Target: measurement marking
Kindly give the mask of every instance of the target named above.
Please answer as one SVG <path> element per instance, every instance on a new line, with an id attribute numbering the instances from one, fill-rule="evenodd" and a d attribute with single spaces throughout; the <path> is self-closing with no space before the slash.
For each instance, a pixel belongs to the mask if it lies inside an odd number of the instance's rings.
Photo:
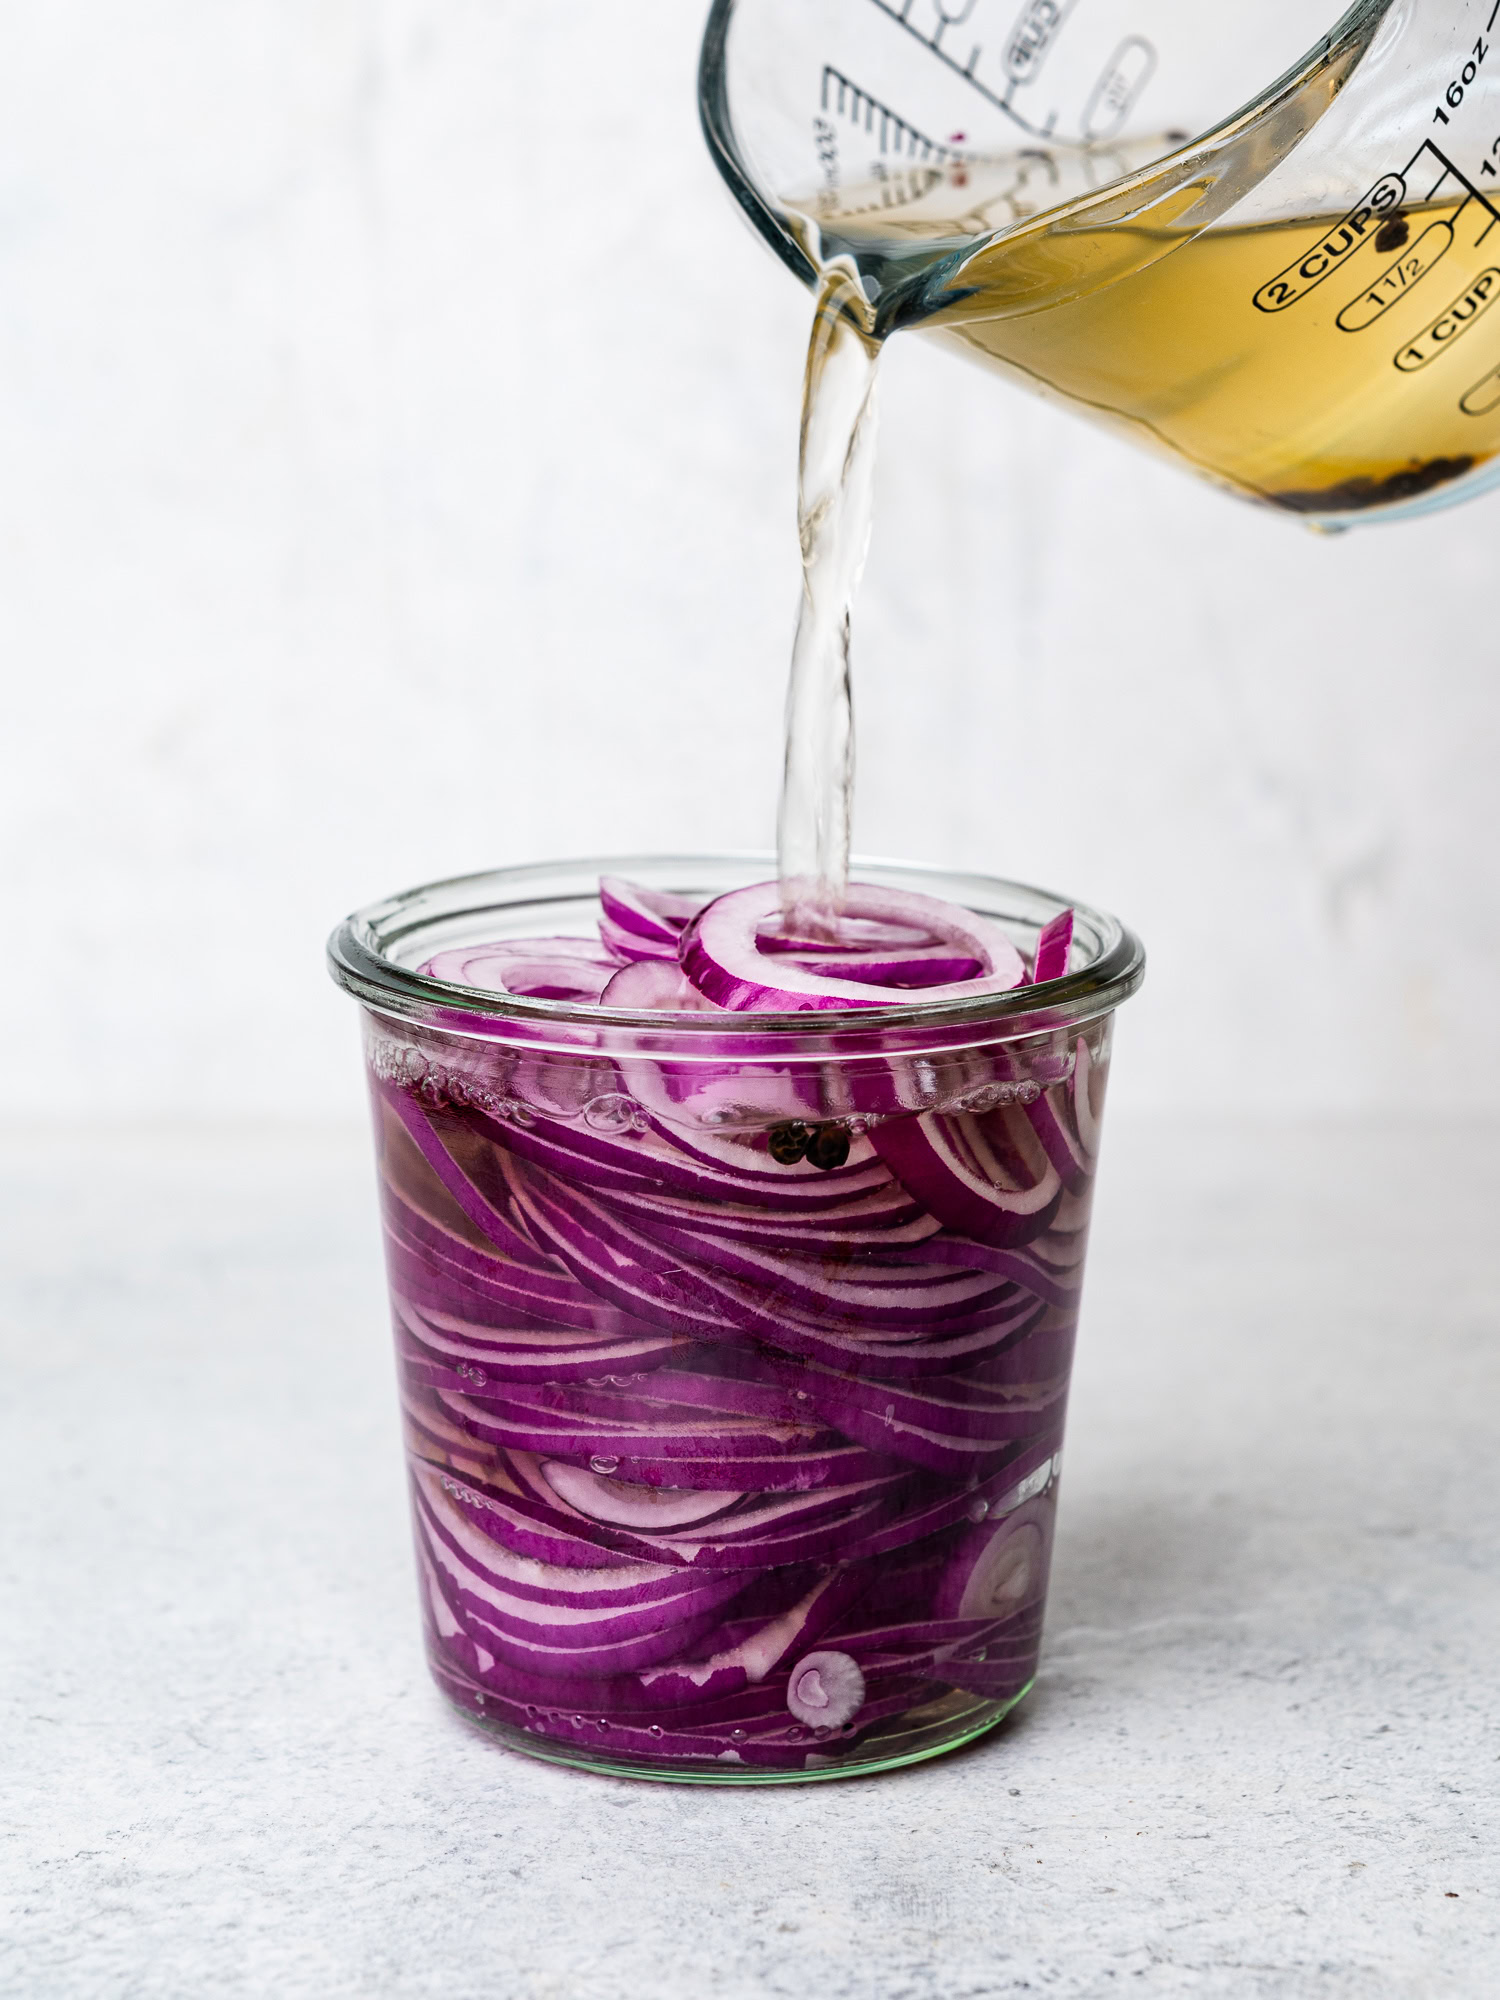
<path id="1" fill-rule="evenodd" d="M 1432 224 L 1383 269 L 1377 278 L 1348 303 L 1339 314 L 1336 323 L 1344 332 L 1359 332 L 1371 325 L 1427 275 L 1450 248 L 1454 239 L 1455 216 L 1452 221 L 1439 221 Z"/>
<path id="2" fill-rule="evenodd" d="M 1013 87 L 1025 87 L 1034 83 L 1066 24 L 1076 0 L 1029 0 L 1012 28 L 1005 52 L 1005 68 Z"/>
<path id="3" fill-rule="evenodd" d="M 1496 4 L 1491 13 L 1486 25 L 1486 32 L 1490 31 L 1494 28 L 1497 17 L 1500 17 L 1500 0 L 1496 0 Z"/>
<path id="4" fill-rule="evenodd" d="M 1314 242 L 1303 255 L 1256 292 L 1253 302 L 1262 312 L 1278 312 L 1296 303 L 1372 238 L 1370 225 L 1408 204 L 1410 181 L 1424 153 L 1430 154 L 1442 169 L 1425 196 L 1417 196 L 1418 201 L 1432 201 L 1447 178 L 1452 177 L 1468 192 L 1459 212 L 1474 198 L 1491 218 L 1476 240 L 1476 248 L 1500 219 L 1500 211 L 1434 142 L 1425 138 L 1400 173 L 1386 174 L 1340 222 L 1322 238 Z"/>
<path id="5" fill-rule="evenodd" d="M 934 141 L 831 65 L 824 64 L 820 105 L 824 111 L 830 110 L 830 84 L 837 86 L 834 111 L 858 124 L 863 116 L 864 129 L 873 133 L 875 114 L 880 114 L 879 147 L 881 153 L 906 151 L 908 157 L 939 163 L 960 157 L 948 146 Z"/>
<path id="6" fill-rule="evenodd" d="M 983 49 L 976 47 L 968 70 L 938 46 L 938 37 L 926 35 L 907 18 L 912 0 L 898 7 L 893 0 L 870 0 L 872 4 L 926 48 L 941 62 L 964 80 L 999 111 L 1026 132 L 1035 133 L 1036 127 L 1014 110 L 1006 98 L 999 96 L 971 73 Z"/>
<path id="7" fill-rule="evenodd" d="M 1083 120 L 1084 138 L 1091 143 L 1110 138 L 1119 130 L 1156 67 L 1156 54 L 1153 45 L 1140 36 L 1128 36 L 1118 45 L 1095 84 L 1086 105 Z"/>
<path id="8" fill-rule="evenodd" d="M 1487 415 L 1500 405 L 1500 366 L 1496 366 L 1470 387 L 1460 399 L 1458 407 L 1463 414 L 1477 417 Z M 1497 11 L 1500 11 L 1500 0 L 1497 0 Z"/>
<path id="9" fill-rule="evenodd" d="M 1446 350 L 1448 345 L 1463 335 L 1500 295 L 1500 269 L 1492 267 L 1480 273 L 1458 297 L 1421 333 L 1397 351 L 1393 358 L 1394 367 L 1404 372 L 1413 372 L 1426 366 Z"/>
<path id="10" fill-rule="evenodd" d="M 1408 168 L 1408 174 L 1424 150 L 1429 151 L 1487 210 L 1491 218 L 1491 225 L 1500 219 L 1500 212 L 1483 193 L 1448 157 L 1434 142 L 1428 138 L 1413 156 Z M 1500 0 L 1497 0 L 1497 11 L 1500 11 Z"/>
<path id="11" fill-rule="evenodd" d="M 1337 224 L 1314 242 L 1276 277 L 1259 287 L 1252 300 L 1257 309 L 1267 313 L 1279 312 L 1300 300 L 1371 239 L 1371 233 L 1388 215 L 1397 212 L 1408 196 L 1405 175 L 1385 174 Z"/>

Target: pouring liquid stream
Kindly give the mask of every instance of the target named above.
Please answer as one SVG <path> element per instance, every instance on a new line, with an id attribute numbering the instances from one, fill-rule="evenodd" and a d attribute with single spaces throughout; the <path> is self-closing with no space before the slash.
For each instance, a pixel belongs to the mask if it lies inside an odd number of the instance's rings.
<path id="1" fill-rule="evenodd" d="M 787 748 L 778 840 L 785 920 L 811 935 L 833 936 L 847 871 L 853 754 L 849 661 L 850 603 L 868 548 L 874 441 L 873 382 L 880 344 L 895 327 L 916 327 L 1257 503 L 1328 529 L 1457 488 L 1500 454 L 1500 310 L 1500 205 L 1427 142 L 1348 216 L 1307 213 L 1203 229 L 1177 226 L 1168 198 L 1142 201 L 1128 220 L 1074 216 L 1066 227 L 1004 226 L 1017 182 L 1012 166 L 994 168 L 998 196 L 988 195 L 984 161 L 952 161 L 874 190 L 844 189 L 839 215 L 824 210 L 803 240 L 840 246 L 823 265 L 803 391 L 799 502 L 804 589 L 787 704 Z M 897 315 L 867 272 L 904 261 Z M 913 284 L 911 270 L 926 260 L 935 278 Z"/>
<path id="2" fill-rule="evenodd" d="M 824 273 L 817 296 L 805 371 L 799 446 L 798 517 L 803 583 L 787 694 L 784 767 L 777 840 L 784 926 L 789 933 L 820 939 L 835 938 L 848 880 L 854 763 L 854 739 L 850 651 L 852 602 L 865 564 L 872 524 L 876 418 L 875 391 L 879 346 L 868 330 L 870 314 L 855 274 L 837 264 Z"/>

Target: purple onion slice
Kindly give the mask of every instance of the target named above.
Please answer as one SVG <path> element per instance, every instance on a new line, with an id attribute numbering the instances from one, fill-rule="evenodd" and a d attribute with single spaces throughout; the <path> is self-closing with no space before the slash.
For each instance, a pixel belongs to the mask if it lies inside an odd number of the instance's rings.
<path id="1" fill-rule="evenodd" d="M 930 928 L 900 923 L 887 923 L 844 915 L 839 918 L 835 936 L 817 937 L 786 931 L 782 917 L 779 912 L 762 924 L 758 932 L 759 947 L 765 954 L 791 953 L 797 955 L 838 955 L 850 952 L 904 951 L 937 945 L 941 940 Z"/>
<path id="2" fill-rule="evenodd" d="M 625 929 L 604 916 L 598 922 L 600 940 L 607 952 L 618 962 L 657 961 L 677 965 L 678 961 L 676 932 L 661 939 L 649 938 Z"/>
<path id="3" fill-rule="evenodd" d="M 933 1607 L 940 1616 L 959 1618 L 1008 1618 L 1044 1597 L 1056 1509 L 1050 1496 L 1038 1496 L 1004 1514 L 995 1525 L 976 1530 L 963 1539 L 939 1585 Z"/>
<path id="4" fill-rule="evenodd" d="M 906 997 L 900 988 L 871 986 L 818 973 L 810 963 L 762 951 L 760 932 L 777 918 L 781 906 L 779 885 L 767 883 L 721 895 L 699 912 L 683 931 L 679 949 L 684 972 L 709 999 L 730 1011 L 858 1008 L 902 1004 Z M 851 885 L 845 905 L 850 917 L 921 928 L 980 964 L 982 976 L 925 988 L 925 999 L 969 998 L 1012 989 L 1024 982 L 1027 970 L 1013 943 L 1000 925 L 937 899 L 905 891 Z"/>
<path id="5" fill-rule="evenodd" d="M 1086 1039 L 1079 1037 L 1075 1045 L 1075 1063 L 1071 1085 L 1071 1099 L 1075 1126 L 1083 1149 L 1091 1162 L 1098 1156 L 1103 1093 L 1106 1072 L 1093 1061 Z"/>
<path id="6" fill-rule="evenodd" d="M 577 1465 L 558 1461 L 543 1461 L 542 1473 L 557 1494 L 578 1512 L 600 1522 L 661 1535 L 696 1527 L 719 1517 L 745 1497 L 743 1491 L 655 1488 L 601 1475 Z"/>
<path id="7" fill-rule="evenodd" d="M 1032 982 L 1039 984 L 1062 977 L 1067 972 L 1074 925 L 1074 912 L 1070 907 L 1050 920 L 1039 933 L 1033 961 Z"/>
<path id="8" fill-rule="evenodd" d="M 657 954 L 642 956 L 615 972 L 604 987 L 600 996 L 600 1004 L 640 1012 L 713 1011 L 713 1006 L 682 973 L 674 948 L 669 957 Z"/>
<path id="9" fill-rule="evenodd" d="M 1026 1108 L 1028 1117 L 1067 1192 L 1076 1196 L 1085 1193 L 1091 1182 L 1092 1160 L 1074 1121 L 1071 1092 L 1047 1091 Z"/>
<path id="10" fill-rule="evenodd" d="M 867 1579 L 853 1568 L 834 1571 L 818 1581 L 790 1609 L 754 1627 L 746 1636 L 705 1660 L 654 1667 L 638 1675 L 642 1686 L 688 1703 L 726 1694 L 764 1679 L 781 1662 L 817 1637 L 857 1596 Z"/>
<path id="11" fill-rule="evenodd" d="M 860 1667 L 846 1652 L 823 1649 L 807 1654 L 790 1670 L 785 1704 L 798 1721 L 816 1729 L 841 1728 L 853 1718 L 865 1700 L 866 1683 Z"/>
<path id="12" fill-rule="evenodd" d="M 775 957 L 775 967 L 788 967 L 821 977 L 897 989 L 925 989 L 979 978 L 986 969 L 979 958 L 944 945 L 924 945 L 899 948 L 828 949 L 819 953 L 802 950 Z M 759 947 L 764 950 L 764 940 L 758 938 Z"/>
<path id="13" fill-rule="evenodd" d="M 596 1004 L 617 963 L 600 943 L 585 939 L 557 937 L 532 940 L 499 941 L 475 947 L 462 947 L 437 954 L 420 969 L 432 978 L 523 997 Z"/>
<path id="14" fill-rule="evenodd" d="M 1054 1218 L 1064 1191 L 1059 1174 L 1022 1113 L 1010 1109 L 982 1114 L 929 1114 L 882 1123 L 872 1135 L 877 1152 L 909 1192 L 950 1230 L 1002 1248 L 1024 1245 L 1043 1233 Z"/>
<path id="15" fill-rule="evenodd" d="M 600 901 L 605 917 L 620 929 L 651 942 L 664 942 L 675 948 L 677 935 L 702 906 L 704 899 L 649 888 L 617 876 L 602 876 L 599 882 Z"/>

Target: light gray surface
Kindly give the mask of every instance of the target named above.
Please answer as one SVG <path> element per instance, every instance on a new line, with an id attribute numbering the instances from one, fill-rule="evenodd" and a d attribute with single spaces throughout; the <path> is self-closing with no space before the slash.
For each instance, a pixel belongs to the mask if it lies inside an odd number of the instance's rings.
<path id="1" fill-rule="evenodd" d="M 4 1145 L 3 1599 L 0 1989 L 7 1995 L 413 1995 L 482 2000 L 980 2000 L 992 1995 L 1481 1996 L 1496 1989 L 1500 1654 L 1496 1130 L 1422 1125 L 1196 1132 L 1118 1121 L 1106 1156 L 1042 1681 L 1018 1720 L 974 1751 L 886 1778 L 796 1790 L 712 1793 L 593 1779 L 527 1763 L 468 1733 L 429 1689 L 417 1646 L 367 1160 L 355 1136 L 15 1137 Z"/>

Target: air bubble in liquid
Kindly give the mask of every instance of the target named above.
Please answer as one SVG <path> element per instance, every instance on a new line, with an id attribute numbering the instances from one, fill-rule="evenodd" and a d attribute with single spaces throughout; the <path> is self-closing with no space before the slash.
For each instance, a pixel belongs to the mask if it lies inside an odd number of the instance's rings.
<path id="1" fill-rule="evenodd" d="M 967 1510 L 970 1519 L 979 1523 L 985 1519 L 989 1511 L 989 1502 L 983 1498 L 978 1498 L 971 1502 Z"/>
<path id="2" fill-rule="evenodd" d="M 621 1093 L 609 1093 L 593 1099 L 583 1106 L 584 1121 L 595 1130 L 617 1132 L 632 1126 L 635 1122 L 636 1108 L 631 1099 Z"/>
<path id="3" fill-rule="evenodd" d="M 660 1738 L 664 1735 L 664 1731 L 661 1725 L 651 1725 L 649 1733 L 656 1738 Z"/>
<path id="4" fill-rule="evenodd" d="M 612 1455 L 596 1455 L 589 1458 L 590 1469 L 599 1476 L 606 1477 L 613 1475 L 618 1469 L 620 1462 L 619 1457 Z"/>

